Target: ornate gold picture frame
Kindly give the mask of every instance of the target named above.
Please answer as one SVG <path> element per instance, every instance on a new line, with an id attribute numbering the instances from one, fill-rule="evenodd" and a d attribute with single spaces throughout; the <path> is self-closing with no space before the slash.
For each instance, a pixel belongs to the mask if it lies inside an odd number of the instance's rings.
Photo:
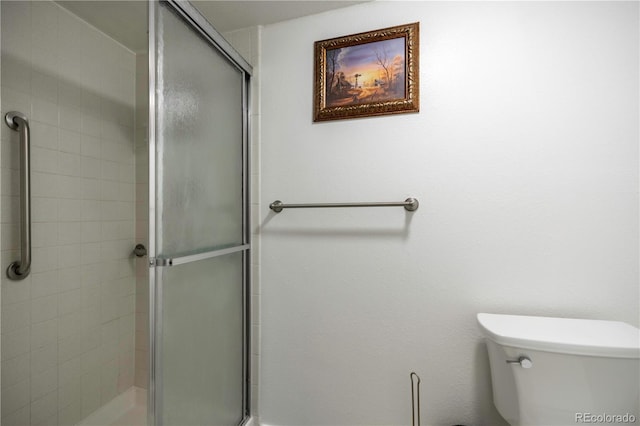
<path id="1" fill-rule="evenodd" d="M 413 23 L 383 29 L 315 42 L 314 122 L 412 112 L 419 112 L 419 23 Z"/>

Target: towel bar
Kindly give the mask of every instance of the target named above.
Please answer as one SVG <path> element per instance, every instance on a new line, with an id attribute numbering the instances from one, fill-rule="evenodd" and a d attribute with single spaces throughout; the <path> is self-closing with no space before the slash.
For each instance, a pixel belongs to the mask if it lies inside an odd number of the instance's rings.
<path id="1" fill-rule="evenodd" d="M 269 206 L 270 209 L 277 213 L 281 212 L 284 208 L 333 208 L 356 207 L 403 207 L 408 211 L 414 211 L 418 209 L 419 203 L 416 198 L 408 198 L 404 201 L 400 202 L 368 202 L 346 203 L 317 203 L 295 204 L 286 204 L 279 200 L 272 202 Z"/>

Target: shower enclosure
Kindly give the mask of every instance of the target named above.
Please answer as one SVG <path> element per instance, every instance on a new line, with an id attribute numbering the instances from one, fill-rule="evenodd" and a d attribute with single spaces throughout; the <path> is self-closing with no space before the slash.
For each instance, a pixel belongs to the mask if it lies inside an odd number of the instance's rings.
<path id="1" fill-rule="evenodd" d="M 238 425 L 248 420 L 248 279 L 250 243 L 248 221 L 248 85 L 252 69 L 188 2 L 78 2 L 26 1 L 1 3 L 1 107 L 3 116 L 11 110 L 23 114 L 30 129 L 31 208 L 25 208 L 18 132 L 3 124 L 1 136 L 1 236 L 2 245 L 1 416 L 2 425 L 148 424 L 153 425 Z M 9 265 L 24 257 L 25 213 L 31 210 L 31 273 L 12 280 L 5 272 Z M 137 258 L 132 252 L 138 242 L 147 246 L 148 256 Z M 115 21 L 126 36 L 121 39 L 113 35 Z M 104 27 L 91 17 L 109 15 Z M 137 21 L 116 18 L 123 15 L 142 17 Z"/>

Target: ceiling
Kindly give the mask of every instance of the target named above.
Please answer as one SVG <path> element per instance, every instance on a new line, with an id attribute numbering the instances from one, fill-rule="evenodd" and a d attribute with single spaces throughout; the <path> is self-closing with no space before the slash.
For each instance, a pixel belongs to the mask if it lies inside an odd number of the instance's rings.
<path id="1" fill-rule="evenodd" d="M 206 0 L 197 0 L 192 2 L 218 31 L 223 33 L 229 31 L 259 25 L 267 25 L 282 21 L 349 6 L 371 0 L 311 0 L 307 1 L 241 0 L 230 1 Z M 121 1 L 87 0 L 83 1 L 71 0 L 59 0 L 57 3 L 135 52 L 142 52 L 147 50 L 147 2 L 138 0 Z"/>

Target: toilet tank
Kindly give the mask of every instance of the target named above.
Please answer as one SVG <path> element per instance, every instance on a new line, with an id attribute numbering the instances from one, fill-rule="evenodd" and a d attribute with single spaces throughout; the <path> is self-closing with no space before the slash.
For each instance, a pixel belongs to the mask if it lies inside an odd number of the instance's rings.
<path id="1" fill-rule="evenodd" d="M 555 425 L 640 423 L 640 330 L 623 322 L 492 314 L 481 313 L 477 315 L 478 322 L 485 336 L 489 355 L 494 403 L 499 412 L 512 426 L 521 425 L 551 426 Z M 529 360 L 522 363 L 517 360 Z"/>

